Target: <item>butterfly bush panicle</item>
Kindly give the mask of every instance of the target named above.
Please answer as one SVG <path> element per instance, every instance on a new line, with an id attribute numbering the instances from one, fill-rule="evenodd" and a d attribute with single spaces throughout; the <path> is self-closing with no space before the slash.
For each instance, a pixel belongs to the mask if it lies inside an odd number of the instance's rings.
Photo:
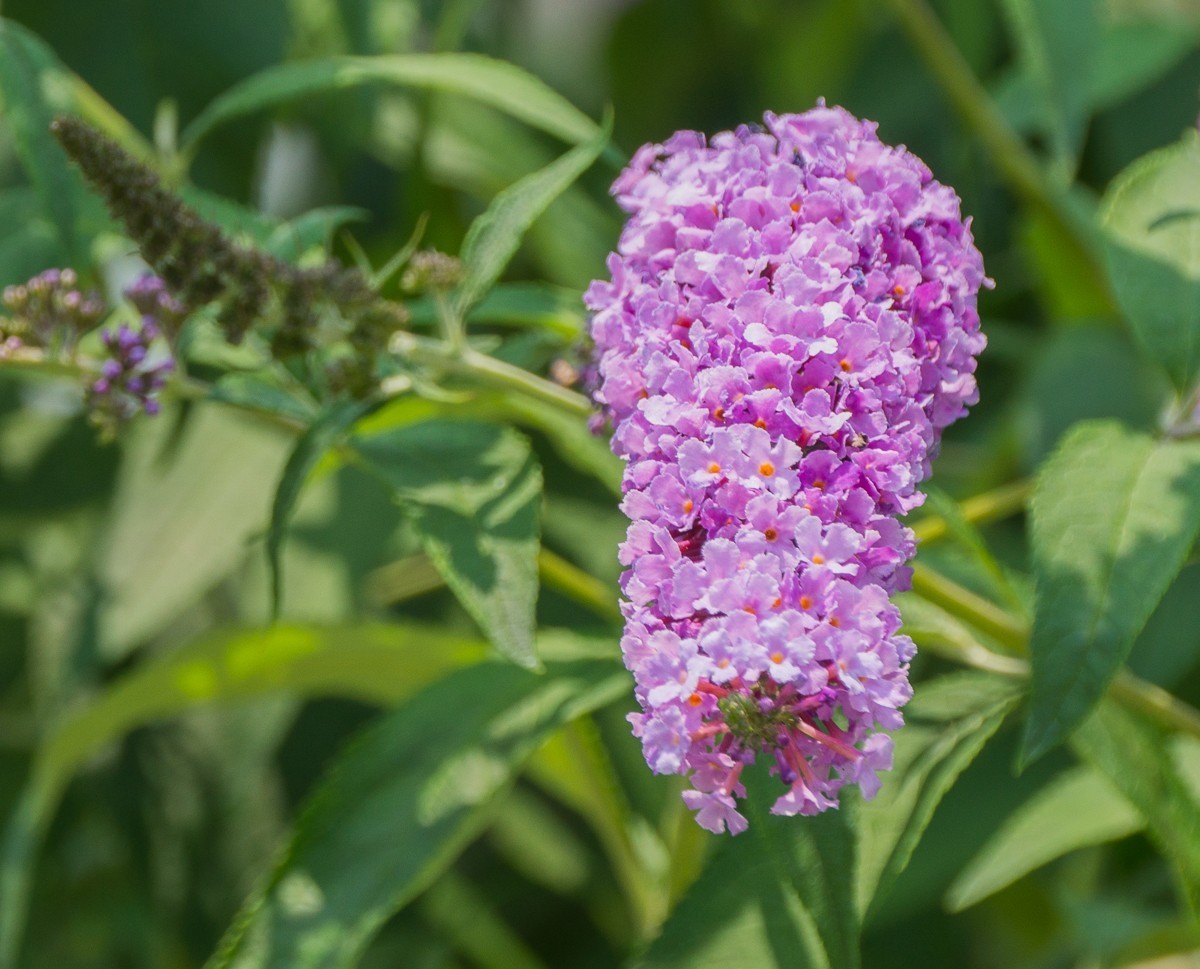
<path id="1" fill-rule="evenodd" d="M 908 586 L 915 538 L 897 517 L 922 503 L 917 484 L 928 475 L 941 431 L 976 401 L 975 358 L 985 345 L 976 309 L 977 290 L 988 281 L 955 192 L 935 181 L 918 157 L 879 141 L 875 125 L 821 104 L 804 114 L 775 116 L 710 139 L 691 131 L 639 150 L 612 190 L 630 217 L 608 265 L 612 281 L 594 281 L 587 294 L 597 355 L 594 396 L 614 425 L 613 448 L 626 462 L 622 508 L 632 521 L 621 552 L 626 627 L 622 646 L 642 710 L 629 718 L 654 772 L 688 774 L 693 788 L 682 795 L 705 829 L 740 833 L 747 823 L 737 808 L 743 768 L 763 755 L 785 788 L 771 809 L 779 815 L 814 814 L 836 805 L 840 787 L 853 782 L 870 798 L 893 757 L 889 731 L 902 725 L 900 709 L 911 695 L 907 672 L 914 649 L 888 596 Z"/>

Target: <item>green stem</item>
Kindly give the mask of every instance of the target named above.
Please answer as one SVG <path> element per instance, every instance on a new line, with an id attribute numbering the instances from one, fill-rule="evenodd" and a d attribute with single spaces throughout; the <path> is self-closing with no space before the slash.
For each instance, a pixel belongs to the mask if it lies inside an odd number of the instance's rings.
<path id="1" fill-rule="evenodd" d="M 497 389 L 511 391 L 553 407 L 570 415 L 587 418 L 593 414 L 594 406 L 587 397 L 544 379 L 530 372 L 467 347 L 458 352 L 443 342 L 401 332 L 393 336 L 391 351 L 406 361 L 425 364 L 467 377 L 477 383 Z"/>
<path id="2" fill-rule="evenodd" d="M 543 584 L 567 596 L 606 620 L 619 624 L 624 620 L 619 606 L 616 592 L 605 583 L 582 570 L 543 546 L 538 555 L 539 573 Z"/>
<path id="3" fill-rule="evenodd" d="M 916 563 L 913 570 L 912 589 L 913 593 L 940 607 L 945 611 L 994 639 L 1016 654 L 1026 653 L 1028 649 L 1028 628 L 1025 623 L 989 601 L 922 564 Z"/>
<path id="4" fill-rule="evenodd" d="M 1022 480 L 1005 485 L 962 501 L 959 507 L 963 520 L 971 524 L 982 524 L 1003 519 L 1024 509 L 1032 489 L 1030 481 Z M 942 517 L 930 515 L 922 518 L 911 526 L 921 545 L 942 539 L 950 530 L 947 522 Z"/>
<path id="5" fill-rule="evenodd" d="M 1030 631 L 1027 624 L 926 566 L 914 569 L 913 592 L 975 629 L 993 637 L 1021 656 L 1028 656 Z M 1200 737 L 1200 712 L 1167 691 L 1134 675 L 1125 669 L 1120 669 L 1109 688 L 1112 697 L 1127 708 L 1137 711 L 1168 729 Z M 946 639 L 940 639 L 932 646 L 938 654 L 969 666 L 1009 675 L 1029 677 L 1030 669 L 1028 660 L 994 653 L 981 647 L 968 646 Z"/>
<path id="6" fill-rule="evenodd" d="M 1042 213 L 1066 239 L 1071 241 L 1090 270 L 1091 282 L 1097 293 L 1105 294 L 1107 304 L 1115 311 L 1115 306 L 1104 271 L 1079 222 L 1065 206 L 1062 197 L 1048 181 L 1037 158 L 1009 123 L 973 72 L 951 37 L 925 0 L 884 0 L 954 110 L 987 150 L 1001 176 L 1016 194 Z"/>

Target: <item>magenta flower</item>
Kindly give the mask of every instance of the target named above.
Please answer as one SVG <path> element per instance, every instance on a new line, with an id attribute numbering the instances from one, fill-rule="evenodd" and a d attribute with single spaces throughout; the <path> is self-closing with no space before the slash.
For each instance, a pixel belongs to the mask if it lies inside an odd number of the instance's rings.
<path id="1" fill-rule="evenodd" d="M 955 193 L 936 182 L 919 158 L 878 141 L 874 125 L 823 104 L 803 114 L 778 116 L 710 139 L 691 131 L 640 149 L 612 189 L 630 217 L 608 265 L 612 281 L 593 283 L 586 296 L 598 355 L 595 397 L 613 423 L 613 449 L 627 461 L 622 508 L 632 520 L 621 554 L 627 623 L 622 646 L 642 710 L 629 718 L 654 772 L 687 774 L 693 787 L 683 798 L 707 830 L 740 833 L 747 823 L 737 809 L 743 767 L 765 755 L 784 788 L 771 810 L 781 815 L 812 814 L 836 806 L 839 788 L 855 782 L 869 798 L 892 761 L 889 731 L 902 725 L 900 709 L 912 694 L 906 674 L 914 649 L 888 596 L 908 585 L 914 538 L 896 517 L 916 507 L 943 429 L 976 401 L 975 358 L 985 345 L 976 310 L 977 290 L 988 282 Z"/>

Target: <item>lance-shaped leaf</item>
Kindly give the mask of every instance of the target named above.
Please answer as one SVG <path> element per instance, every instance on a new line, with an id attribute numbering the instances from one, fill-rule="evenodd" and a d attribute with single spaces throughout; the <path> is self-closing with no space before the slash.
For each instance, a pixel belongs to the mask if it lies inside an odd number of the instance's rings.
<path id="1" fill-rule="evenodd" d="M 282 597 L 282 570 L 281 555 L 286 529 L 307 477 L 323 456 L 370 407 L 360 401 L 341 401 L 331 406 L 320 415 L 297 440 L 284 466 L 273 500 L 270 522 L 265 543 L 271 583 L 271 616 L 277 617 Z"/>
<path id="2" fill-rule="evenodd" d="M 610 112 L 601 129 L 591 138 L 540 170 L 519 180 L 498 194 L 486 211 L 473 222 L 464 240 L 462 248 L 463 278 L 454 296 L 456 313 L 461 317 L 491 288 L 517 251 L 525 234 L 539 215 L 581 175 L 591 166 L 607 144 L 611 133 L 612 117 Z"/>
<path id="3" fill-rule="evenodd" d="M 1109 273 L 1118 301 L 1144 351 L 1156 363 L 1164 367 L 1179 391 L 1187 391 L 1200 373 L 1200 135 L 1193 129 L 1178 144 L 1150 153 L 1134 163 L 1112 182 L 1104 198 L 1103 213 Z"/>
<path id="4" fill-rule="evenodd" d="M 1074 172 L 1086 128 L 1100 29 L 1098 0 L 1060 0 L 1054 3 L 1041 3 L 1036 0 L 1005 0 L 1003 7 L 1033 93 L 1042 108 L 1041 114 L 1047 122 L 1045 132 L 1060 170 L 1065 177 Z"/>
<path id="5" fill-rule="evenodd" d="M 369 57 L 340 57 L 300 61 L 269 68 L 240 83 L 216 99 L 187 127 L 182 138 L 182 153 L 192 155 L 198 142 L 216 127 L 245 115 L 319 94 L 369 85 L 391 85 L 463 95 L 477 100 L 568 142 L 586 142 L 598 131 L 598 125 L 543 82 L 512 64 L 472 53 L 439 53 L 435 54 L 406 54 Z"/>
<path id="6" fill-rule="evenodd" d="M 526 439 L 511 429 L 470 422 L 433 420 L 356 437 L 353 445 L 368 468 L 390 487 L 419 535 L 426 552 L 462 604 L 502 653 L 523 666 L 537 666 L 534 635 L 542 476 Z"/>
<path id="7" fill-rule="evenodd" d="M 1127 656 L 1135 638 L 1182 567 L 1200 528 L 1200 440 L 1154 439 L 1111 422 L 1085 423 L 1068 435 L 1040 472 L 1031 503 L 1031 542 L 1038 592 L 1031 644 L 1032 698 L 1021 757 L 1026 764 L 1065 739 L 1088 715 Z"/>
<path id="8" fill-rule="evenodd" d="M 850 807 L 809 818 L 774 816 L 768 813 L 770 801 L 783 788 L 763 770 L 755 770 L 746 782 L 749 798 L 743 803 L 749 822 L 748 831 L 734 839 L 726 836 L 710 863 L 666 922 L 662 932 L 636 966 L 640 969 L 722 969 L 734 966 L 752 966 L 756 969 L 853 969 L 861 963 L 858 946 L 859 920 L 853 889 L 854 848 Z"/>
<path id="9" fill-rule="evenodd" d="M 992 736 L 1020 698 L 1021 682 L 985 673 L 967 672 L 949 675 L 921 686 L 904 712 L 906 725 L 895 734 L 894 770 L 882 777 L 882 787 L 874 800 L 860 805 L 857 822 L 859 845 L 857 900 L 863 915 L 868 916 L 907 865 L 938 804 Z"/>
<path id="10" fill-rule="evenodd" d="M 1138 812 L 1099 772 L 1081 766 L 1060 775 L 1017 809 L 958 876 L 947 891 L 945 904 L 953 911 L 962 910 L 988 897 L 1042 866 L 1074 850 L 1119 839 L 1142 829 L 1146 823 Z"/>
<path id="11" fill-rule="evenodd" d="M 266 886 L 247 902 L 210 969 L 338 969 L 353 966 L 374 934 L 389 917 L 429 887 L 488 821 L 490 807 L 534 750 L 558 727 L 617 698 L 629 689 L 628 675 L 607 660 L 552 664 L 547 675 L 537 675 L 510 665 L 482 664 L 446 678 L 373 726 L 342 754 L 300 820 L 291 844 Z"/>

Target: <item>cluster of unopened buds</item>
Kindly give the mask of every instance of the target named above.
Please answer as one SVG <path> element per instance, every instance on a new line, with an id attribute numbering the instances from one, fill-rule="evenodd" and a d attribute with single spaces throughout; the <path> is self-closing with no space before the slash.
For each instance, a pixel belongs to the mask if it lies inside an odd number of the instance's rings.
<path id="1" fill-rule="evenodd" d="M 83 394 L 89 418 L 108 436 L 139 413 L 156 414 L 159 408 L 158 396 L 175 367 L 168 341 L 178 332 L 187 310 L 168 293 L 161 279 L 145 274 L 124 292 L 140 315 L 137 324 L 122 322 L 99 332 L 99 359 L 81 359 L 80 338 L 95 330 L 108 310 L 99 293 L 81 291 L 77 274 L 71 269 L 48 269 L 22 285 L 6 287 L 1 298 L 7 315 L 0 318 L 0 357 L 20 355 L 99 368 L 99 375 L 89 379 Z"/>
<path id="2" fill-rule="evenodd" d="M 1 300 L 7 315 L 0 323 L 0 353 L 12 353 L 24 347 L 45 350 L 55 355 L 71 353 L 80 335 L 94 328 L 105 312 L 105 305 L 98 293 L 80 291 L 78 278 L 73 269 L 47 269 L 22 284 L 5 287 Z"/>
<path id="3" fill-rule="evenodd" d="M 976 400 L 975 358 L 984 345 L 976 309 L 977 290 L 988 282 L 954 191 L 936 182 L 919 158 L 879 141 L 874 126 L 823 104 L 803 114 L 778 116 L 711 138 L 689 131 L 640 150 L 612 190 L 630 216 L 609 265 L 612 280 L 594 282 L 587 295 L 597 353 L 595 397 L 614 424 L 613 449 L 626 460 L 623 509 L 632 521 L 621 553 L 626 628 L 622 646 L 642 710 L 630 718 L 654 772 L 687 774 L 693 787 L 682 795 L 705 829 L 738 833 L 748 824 L 738 809 L 743 769 L 763 755 L 785 788 L 771 808 L 777 815 L 814 814 L 836 805 L 840 787 L 853 782 L 870 798 L 893 757 L 889 731 L 903 724 L 900 709 L 911 695 L 907 672 L 914 648 L 889 597 L 908 585 L 915 539 L 897 518 L 922 502 L 917 484 L 927 475 L 943 429 Z"/>

